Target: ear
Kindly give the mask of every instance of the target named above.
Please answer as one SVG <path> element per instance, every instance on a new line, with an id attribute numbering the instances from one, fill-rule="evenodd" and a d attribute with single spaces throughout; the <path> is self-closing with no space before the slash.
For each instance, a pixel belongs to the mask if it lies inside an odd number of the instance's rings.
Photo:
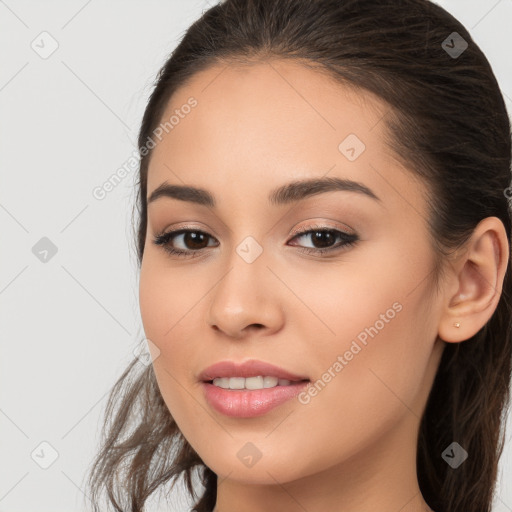
<path id="1" fill-rule="evenodd" d="M 446 278 L 446 291 L 445 304 L 440 317 L 438 334 L 441 339 L 447 342 L 459 342 L 469 339 L 479 331 L 488 321 L 494 313 L 500 298 L 505 274 L 509 260 L 509 244 L 505 228 L 501 220 L 496 217 L 487 217 L 478 224 L 471 237 L 457 256 L 447 265 Z"/>

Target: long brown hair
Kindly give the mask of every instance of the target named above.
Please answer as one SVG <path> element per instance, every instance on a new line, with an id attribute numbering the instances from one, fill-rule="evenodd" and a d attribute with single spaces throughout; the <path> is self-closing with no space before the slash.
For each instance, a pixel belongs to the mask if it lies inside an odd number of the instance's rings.
<path id="1" fill-rule="evenodd" d="M 272 58 L 293 59 L 327 74 L 341 84 L 370 91 L 389 104 L 389 112 L 382 121 L 390 134 L 388 144 L 409 170 L 422 178 L 429 193 L 429 234 L 436 255 L 440 258 L 467 241 L 480 220 L 494 215 L 503 221 L 510 246 L 511 218 L 506 190 L 510 186 L 511 158 L 510 124 L 504 101 L 489 62 L 465 28 L 441 7 L 426 0 L 227 0 L 206 11 L 188 30 L 159 73 L 141 124 L 138 142 L 141 149 L 152 136 L 173 93 L 196 73 L 215 64 L 249 64 Z M 487 512 L 491 509 L 499 459 L 503 449 L 505 417 L 509 404 L 509 384 L 511 376 L 511 309 L 512 279 L 509 259 L 499 303 L 488 323 L 470 340 L 446 345 L 420 426 L 417 457 L 417 470 L 420 489 L 428 505 L 438 512 Z M 135 358 L 114 386 L 106 406 L 101 447 L 89 475 L 90 496 L 96 508 L 101 490 L 106 490 L 110 505 L 117 511 L 141 512 L 149 495 L 169 481 L 174 485 L 182 475 L 198 512 L 211 511 L 215 505 L 217 477 L 202 461 L 183 437 L 162 399 L 151 364 L 147 368 Z M 138 226 L 136 235 L 139 266 L 144 252 L 147 216 L 146 202 L 148 165 L 151 153 L 141 152 L 137 194 Z M 447 465 L 441 454 L 455 440 L 470 454 L 457 470 Z M 205 491 L 199 497 L 193 484 L 193 472 L 197 470 Z"/>

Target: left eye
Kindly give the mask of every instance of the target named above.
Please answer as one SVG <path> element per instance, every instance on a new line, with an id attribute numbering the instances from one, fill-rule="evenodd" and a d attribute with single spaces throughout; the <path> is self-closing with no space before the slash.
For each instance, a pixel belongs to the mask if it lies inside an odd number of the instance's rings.
<path id="1" fill-rule="evenodd" d="M 181 229 L 157 235 L 153 241 L 154 244 L 160 246 L 168 253 L 172 255 L 184 257 L 195 257 L 200 255 L 203 249 L 209 246 L 203 244 L 209 240 L 214 238 L 201 230 Z M 320 248 L 312 247 L 302 247 L 300 252 L 319 254 L 340 249 L 346 246 L 354 245 L 358 240 L 357 235 L 346 233 L 342 231 L 331 228 L 321 227 L 316 227 L 295 234 L 292 240 L 299 238 L 310 237 L 313 243 L 321 246 Z M 181 240 L 185 247 L 183 248 L 177 248 L 173 246 L 172 242 L 180 237 L 184 237 Z M 337 239 L 341 241 L 336 245 L 330 245 Z"/>
<path id="2" fill-rule="evenodd" d="M 315 228 L 295 235 L 293 239 L 298 238 L 309 237 L 313 243 L 322 246 L 319 248 L 313 247 L 313 252 L 324 252 L 330 250 L 334 250 L 340 247 L 354 244 L 357 239 L 357 235 L 350 234 L 330 228 Z M 337 239 L 341 239 L 341 242 L 334 246 L 330 244 Z M 309 249 L 308 247 L 303 249 Z"/>

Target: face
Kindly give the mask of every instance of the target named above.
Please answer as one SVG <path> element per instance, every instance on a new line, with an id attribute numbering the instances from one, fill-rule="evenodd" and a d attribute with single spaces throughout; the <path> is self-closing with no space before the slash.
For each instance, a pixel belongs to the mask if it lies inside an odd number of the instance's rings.
<path id="1" fill-rule="evenodd" d="M 386 105 L 366 92 L 350 90 L 297 63 L 275 61 L 243 67 L 218 65 L 200 73 L 174 95 L 161 121 L 175 120 L 153 150 L 148 173 L 148 199 L 160 185 L 192 186 L 208 191 L 215 204 L 198 204 L 191 195 L 162 194 L 148 204 L 147 235 L 140 277 L 140 307 L 145 334 L 153 348 L 155 373 L 163 398 L 185 438 L 214 472 L 243 482 L 264 483 L 287 482 L 357 461 L 384 456 L 375 446 L 393 446 L 397 450 L 410 450 L 442 350 L 436 331 L 441 307 L 432 291 L 434 256 L 428 236 L 425 186 L 397 161 L 384 143 Z M 243 363 L 251 359 L 271 364 L 308 381 L 265 390 L 222 390 L 202 381 L 200 373 L 215 362 Z M 308 185 L 285 189 L 296 193 L 274 193 L 289 183 L 328 178 L 332 187 Z M 254 371 L 248 375 L 272 376 L 271 370 Z M 288 397 L 269 409 L 268 400 Z M 172 237 L 154 238 L 187 228 Z M 167 248 L 185 252 L 181 255 L 168 253 Z"/>

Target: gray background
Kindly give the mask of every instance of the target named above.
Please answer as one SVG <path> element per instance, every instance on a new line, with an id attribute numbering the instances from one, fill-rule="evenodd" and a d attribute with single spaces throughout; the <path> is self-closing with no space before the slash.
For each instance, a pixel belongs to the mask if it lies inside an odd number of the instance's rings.
<path id="1" fill-rule="evenodd" d="M 67 512 L 84 510 L 84 475 L 96 446 L 102 410 L 111 387 L 124 369 L 144 336 L 138 306 L 138 277 L 131 223 L 136 168 L 101 201 L 91 194 L 133 155 L 139 123 L 156 73 L 188 27 L 212 3 L 205 0 L 129 1 L 72 0 L 46 1 L 0 0 L 0 44 L 2 49 L 0 71 L 0 169 L 3 186 L 0 190 L 0 225 L 2 240 L 0 275 L 0 512 Z M 490 61 L 512 113 L 512 0 L 446 0 L 438 1 L 467 27 Z M 493 512 L 512 511 L 512 444 L 510 431 L 500 466 L 499 489 Z M 188 510 L 187 500 L 177 495 L 173 510 Z M 53 449 L 59 456 L 46 470 L 39 466 L 52 462 Z M 154 501 L 148 511 L 165 510 Z M 59 47 L 48 57 L 53 44 Z"/>

